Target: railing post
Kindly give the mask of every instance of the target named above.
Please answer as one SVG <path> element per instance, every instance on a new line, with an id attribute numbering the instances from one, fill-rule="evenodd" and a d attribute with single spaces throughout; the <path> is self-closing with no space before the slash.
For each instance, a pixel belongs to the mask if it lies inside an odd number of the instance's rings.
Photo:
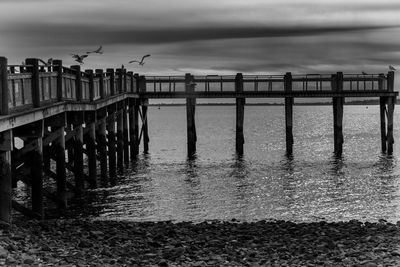
<path id="1" fill-rule="evenodd" d="M 243 153 L 244 136 L 243 132 L 244 112 L 245 98 L 243 97 L 237 97 L 236 100 L 236 152 L 240 155 L 244 154 Z M 242 73 L 237 73 L 236 77 L 235 78 L 235 90 L 237 94 L 243 93 L 243 77 Z"/>
<path id="2" fill-rule="evenodd" d="M 134 76 L 134 80 L 136 84 L 135 83 L 136 87 L 136 91 L 133 93 L 139 93 L 140 91 L 140 77 L 138 73 L 135 73 Z"/>
<path id="3" fill-rule="evenodd" d="M 114 69 L 110 68 L 107 68 L 106 71 L 107 74 L 110 78 L 110 96 L 115 95 L 115 74 Z"/>
<path id="4" fill-rule="evenodd" d="M 333 112 L 334 126 L 333 124 L 334 132 L 334 152 L 337 157 L 341 157 L 342 155 L 344 138 L 343 140 L 343 126 L 342 128 L 343 120 L 343 111 L 344 97 L 337 96 L 332 98 L 333 106 Z M 335 92 L 340 93 L 343 89 L 343 73 L 338 71 L 334 77 L 333 75 L 334 81 L 334 87 L 332 88 Z"/>
<path id="5" fill-rule="evenodd" d="M 194 93 L 194 91 L 195 85 L 193 76 L 189 73 L 185 73 L 185 90 L 188 95 L 186 99 L 186 104 L 187 126 L 187 149 L 188 157 L 192 159 L 195 155 L 196 151 L 196 145 L 197 139 L 195 123 L 195 114 L 196 98 L 190 94 Z"/>
<path id="6" fill-rule="evenodd" d="M 84 71 L 86 72 L 84 73 L 87 73 L 89 77 L 89 100 L 91 103 L 94 99 L 94 75 L 93 70 L 89 69 L 88 69 Z"/>
<path id="7" fill-rule="evenodd" d="M 105 98 L 104 85 L 104 79 L 103 70 L 101 69 L 96 69 L 95 71 L 96 75 L 99 79 L 99 88 L 100 98 L 103 99 Z"/>
<path id="8" fill-rule="evenodd" d="M 287 72 L 284 77 L 284 90 L 286 95 L 285 98 L 285 113 L 286 135 L 286 152 L 288 156 L 291 156 L 293 152 L 293 142 L 294 144 L 293 137 L 293 97 L 287 96 L 291 94 L 292 88 L 292 76 L 290 72 Z"/>
<path id="9" fill-rule="evenodd" d="M 63 100 L 63 76 L 62 60 L 54 60 L 53 63 L 53 71 L 56 72 L 57 72 L 57 101 L 59 102 Z"/>
<path id="10" fill-rule="evenodd" d="M 9 113 L 9 105 L 8 103 L 9 99 L 8 78 L 7 68 L 8 62 L 7 58 L 3 57 L 0 57 L 0 87 L 1 85 L 0 92 L 0 115 L 8 115 Z"/>
<path id="11" fill-rule="evenodd" d="M 28 73 L 29 71 L 32 75 L 31 84 L 32 95 L 32 99 L 33 107 L 35 108 L 40 107 L 40 94 L 39 75 L 39 63 L 38 59 L 34 58 L 30 58 L 26 59 L 26 64 L 31 66 L 28 66 Z"/>
<path id="12" fill-rule="evenodd" d="M 133 87 L 134 89 L 133 84 L 134 80 L 133 76 L 133 72 L 132 71 L 128 71 L 130 72 L 127 72 L 128 78 L 130 81 L 130 86 L 131 87 L 127 88 L 128 92 L 132 93 L 133 91 Z"/>
<path id="13" fill-rule="evenodd" d="M 81 72 L 81 66 L 79 65 L 74 65 L 70 67 L 72 68 L 71 69 L 75 71 L 76 81 L 76 99 L 77 101 L 81 101 L 82 99 L 82 93 Z"/>
<path id="14" fill-rule="evenodd" d="M 387 151 L 388 155 L 392 155 L 393 151 L 393 145 L 394 141 L 393 132 L 393 117 L 396 97 L 394 96 L 389 96 L 387 99 Z M 387 89 L 390 93 L 394 91 L 394 71 L 389 71 L 387 75 Z"/>

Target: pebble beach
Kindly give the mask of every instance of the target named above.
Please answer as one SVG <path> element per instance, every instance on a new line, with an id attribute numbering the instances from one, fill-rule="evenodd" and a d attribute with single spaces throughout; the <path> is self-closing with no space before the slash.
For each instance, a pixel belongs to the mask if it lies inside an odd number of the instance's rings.
<path id="1" fill-rule="evenodd" d="M 400 223 L 394 224 L 382 220 L 376 223 L 361 222 L 355 220 L 344 222 L 318 222 L 296 223 L 288 221 L 274 221 L 240 222 L 234 219 L 230 221 L 206 221 L 201 223 L 183 222 L 140 222 L 108 221 L 81 219 L 56 219 L 43 221 L 29 220 L 21 220 L 9 225 L 2 225 L 0 229 L 0 264 L 8 266 L 213 266 L 383 266 L 400 266 Z"/>

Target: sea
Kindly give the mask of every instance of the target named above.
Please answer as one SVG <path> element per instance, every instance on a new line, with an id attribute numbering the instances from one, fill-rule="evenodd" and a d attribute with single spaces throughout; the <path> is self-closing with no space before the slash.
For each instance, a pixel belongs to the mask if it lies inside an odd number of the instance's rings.
<path id="1" fill-rule="evenodd" d="M 375 222 L 381 220 L 395 223 L 400 220 L 400 111 L 396 108 L 394 119 L 394 154 L 389 156 L 381 152 L 381 142 L 379 105 L 345 105 L 343 123 L 344 144 L 342 157 L 336 157 L 333 152 L 333 109 L 330 105 L 312 106 L 294 105 L 293 110 L 293 132 L 294 138 L 293 155 L 286 156 L 284 106 L 263 106 L 245 105 L 244 124 L 244 154 L 240 156 L 235 153 L 236 106 L 204 106 L 198 105 L 196 109 L 197 151 L 195 157 L 187 158 L 186 123 L 186 106 L 150 106 L 148 110 L 149 141 L 149 153 L 143 153 L 142 143 L 137 160 L 132 161 L 119 171 L 114 185 L 88 190 L 79 201 L 71 206 L 72 216 L 103 220 L 197 222 L 214 220 L 231 221 L 289 220 L 295 222 L 330 221 L 345 221 L 354 220 Z M 27 189 L 18 195 L 30 195 Z"/>

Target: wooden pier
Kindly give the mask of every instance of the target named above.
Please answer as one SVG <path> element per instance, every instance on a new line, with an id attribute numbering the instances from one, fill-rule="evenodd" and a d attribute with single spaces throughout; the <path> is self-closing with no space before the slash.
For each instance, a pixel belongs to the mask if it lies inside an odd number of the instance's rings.
<path id="1" fill-rule="evenodd" d="M 62 60 L 55 60 L 52 65 L 40 65 L 38 59 L 27 58 L 24 65 L 7 65 L 7 58 L 0 57 L 0 221 L 10 222 L 12 210 L 37 218 L 44 218 L 44 198 L 51 200 L 62 210 L 68 207 L 69 194 L 80 195 L 87 189 L 116 184 L 116 174 L 130 162 L 136 160 L 139 153 L 139 144 L 143 141 L 143 152 L 147 153 L 149 149 L 148 108 L 148 99 L 163 98 L 186 98 L 187 132 L 187 153 L 189 158 L 195 156 L 197 139 L 195 118 L 196 98 L 236 98 L 236 150 L 239 155 L 244 154 L 244 109 L 246 98 L 283 98 L 285 105 L 286 150 L 288 155 L 293 154 L 293 108 L 294 98 L 331 98 L 333 109 L 334 151 L 337 156 L 341 156 L 343 144 L 343 105 L 346 97 L 376 97 L 380 99 L 380 124 L 382 152 L 391 154 L 393 150 L 393 120 L 394 108 L 398 92 L 394 92 L 394 72 L 367 75 L 335 73 L 330 75 L 322 74 L 293 75 L 289 72 L 283 75 L 245 75 L 239 74 L 228 76 L 194 76 L 189 73 L 183 76 L 143 76 L 121 69 L 111 69 L 81 70 L 81 66 L 63 66 Z M 32 189 L 29 208 L 12 199 L 12 188 L 22 181 Z M 44 189 L 44 179 L 52 179 L 57 187 L 53 190 Z M 73 173 L 73 182 L 67 179 L 67 173 Z"/>

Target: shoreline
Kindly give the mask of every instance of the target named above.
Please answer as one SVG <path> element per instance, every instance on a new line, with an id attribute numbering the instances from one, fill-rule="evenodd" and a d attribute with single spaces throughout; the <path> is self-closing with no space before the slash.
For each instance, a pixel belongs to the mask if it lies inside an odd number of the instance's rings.
<path id="1" fill-rule="evenodd" d="M 343 222 L 326 222 L 296 223 L 288 221 L 273 221 L 241 222 L 235 220 L 227 221 L 207 221 L 199 223 L 185 222 L 173 223 L 169 221 L 159 222 L 134 222 L 79 219 L 54 219 L 42 221 L 21 219 L 8 226 L 4 225 L 0 226 L 0 263 L 9 266 L 31 265 L 48 266 L 224 266 L 398 266 L 400 262 L 400 222 L 393 224 L 382 220 L 378 223 L 362 222 L 354 220 Z"/>

